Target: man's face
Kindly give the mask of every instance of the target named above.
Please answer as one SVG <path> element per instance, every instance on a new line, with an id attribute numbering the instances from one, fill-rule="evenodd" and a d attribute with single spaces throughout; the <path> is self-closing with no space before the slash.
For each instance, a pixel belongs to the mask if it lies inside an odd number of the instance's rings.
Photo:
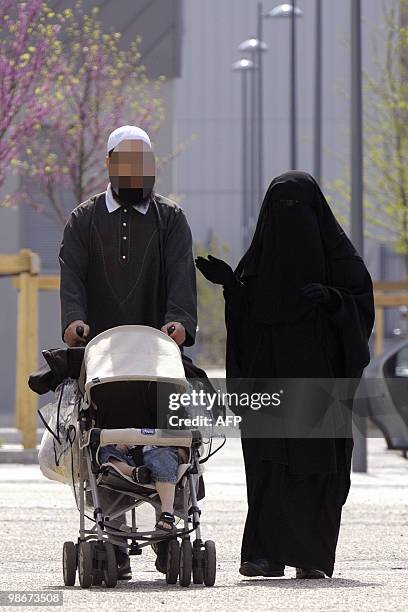
<path id="1" fill-rule="evenodd" d="M 118 144 L 109 157 L 107 157 L 107 165 L 112 189 L 120 201 L 125 205 L 136 204 L 141 202 L 152 192 L 155 181 L 155 158 L 151 149 L 144 141 L 138 140 L 124 140 Z"/>

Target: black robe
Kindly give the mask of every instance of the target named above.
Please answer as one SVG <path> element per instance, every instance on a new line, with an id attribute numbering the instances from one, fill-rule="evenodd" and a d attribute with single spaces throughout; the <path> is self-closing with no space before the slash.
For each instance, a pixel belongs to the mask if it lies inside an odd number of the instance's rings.
<path id="1" fill-rule="evenodd" d="M 129 324 L 142 324 L 160 329 L 166 322 L 175 321 L 182 323 L 186 331 L 186 346 L 192 345 L 195 339 L 197 318 L 196 307 L 196 281 L 193 257 L 191 232 L 183 211 L 173 202 L 157 194 L 152 197 L 147 213 L 143 214 L 130 206 L 109 213 L 106 206 L 105 193 L 100 193 L 81 204 L 73 211 L 65 228 L 59 256 L 61 271 L 61 315 L 62 335 L 69 324 L 75 320 L 82 320 L 90 324 L 90 338 L 112 327 Z"/>
<path id="2" fill-rule="evenodd" d="M 319 187 L 312 177 L 303 173 L 291 172 L 276 178 L 271 184 L 264 199 L 252 243 L 235 271 L 236 284 L 225 289 L 227 338 L 227 378 L 231 380 L 231 391 L 236 387 L 236 379 L 326 378 L 337 377 L 354 379 L 350 385 L 355 386 L 369 360 L 368 339 L 372 329 L 374 316 L 372 282 L 364 263 L 335 219 Z M 265 558 L 274 563 L 321 570 L 332 576 L 342 508 L 349 492 L 352 445 L 352 438 L 286 438 L 246 437 L 245 418 L 242 430 L 242 444 L 247 478 L 248 512 L 242 547 L 242 561 Z M 320 283 L 329 288 L 330 302 L 328 307 L 314 305 L 300 290 L 309 283 Z"/>

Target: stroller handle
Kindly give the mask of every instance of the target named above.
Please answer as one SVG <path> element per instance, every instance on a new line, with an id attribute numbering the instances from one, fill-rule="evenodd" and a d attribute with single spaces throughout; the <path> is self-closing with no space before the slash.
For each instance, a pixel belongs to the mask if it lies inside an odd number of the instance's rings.
<path id="1" fill-rule="evenodd" d="M 83 338 L 84 334 L 84 328 L 82 325 L 78 325 L 76 328 L 76 333 L 79 337 Z M 172 325 L 167 328 L 167 332 L 170 337 L 174 332 L 176 328 L 176 326 L 174 325 Z"/>

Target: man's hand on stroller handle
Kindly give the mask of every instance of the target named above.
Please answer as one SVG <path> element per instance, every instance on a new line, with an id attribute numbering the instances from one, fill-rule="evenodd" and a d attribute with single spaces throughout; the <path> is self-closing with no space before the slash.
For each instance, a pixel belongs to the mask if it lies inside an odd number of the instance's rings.
<path id="1" fill-rule="evenodd" d="M 66 327 L 64 334 L 64 342 L 70 347 L 82 346 L 86 344 L 87 338 L 89 336 L 90 328 L 84 321 L 80 320 L 75 320 Z"/>
<path id="2" fill-rule="evenodd" d="M 186 334 L 184 326 L 179 322 L 169 322 L 162 326 L 161 331 L 167 334 L 180 346 L 184 343 L 186 338 Z"/>
<path id="3" fill-rule="evenodd" d="M 90 327 L 82 320 L 75 320 L 68 325 L 64 333 L 64 342 L 70 347 L 84 346 L 86 344 L 90 331 Z M 186 334 L 184 326 L 179 322 L 175 322 L 171 321 L 162 326 L 161 331 L 167 334 L 180 346 L 183 344 L 186 338 Z"/>

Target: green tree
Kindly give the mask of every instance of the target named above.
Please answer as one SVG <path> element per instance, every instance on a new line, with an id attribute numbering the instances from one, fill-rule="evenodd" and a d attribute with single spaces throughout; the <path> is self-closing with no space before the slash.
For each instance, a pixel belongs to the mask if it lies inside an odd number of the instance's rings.
<path id="1" fill-rule="evenodd" d="M 199 331 L 197 336 L 199 358 L 203 366 L 220 367 L 224 367 L 225 363 L 225 348 L 226 334 L 224 318 L 224 300 L 221 288 L 207 281 L 201 273 L 197 271 L 198 320 Z M 213 237 L 207 246 L 199 242 L 195 246 L 196 256 L 205 256 L 210 253 L 217 257 L 224 258 L 228 255 L 228 249 L 220 244 L 217 238 Z"/>
<path id="2" fill-rule="evenodd" d="M 366 174 L 367 212 L 370 223 L 381 228 L 392 242 L 396 252 L 404 256 L 407 274 L 408 274 L 408 173 L 407 169 L 408 157 L 408 0 L 399 0 L 399 2 L 388 3 L 385 12 L 386 36 L 385 55 L 381 68 L 380 78 L 375 79 L 367 77 L 367 89 L 373 104 L 373 118 L 367 117 L 367 169 Z"/>
<path id="3" fill-rule="evenodd" d="M 364 126 L 365 140 L 365 164 L 364 169 L 365 191 L 365 213 L 367 224 L 367 233 L 375 238 L 392 245 L 395 251 L 403 256 L 408 276 L 408 172 L 407 168 L 408 156 L 408 0 L 394 0 L 384 3 L 384 20 L 382 29 L 377 33 L 384 36 L 381 56 L 376 61 L 378 70 L 375 76 L 365 75 L 365 97 L 370 103 L 366 105 Z M 351 197 L 349 181 L 339 180 L 335 184 L 335 190 L 349 207 Z M 340 205 L 340 219 L 343 211 Z"/>

